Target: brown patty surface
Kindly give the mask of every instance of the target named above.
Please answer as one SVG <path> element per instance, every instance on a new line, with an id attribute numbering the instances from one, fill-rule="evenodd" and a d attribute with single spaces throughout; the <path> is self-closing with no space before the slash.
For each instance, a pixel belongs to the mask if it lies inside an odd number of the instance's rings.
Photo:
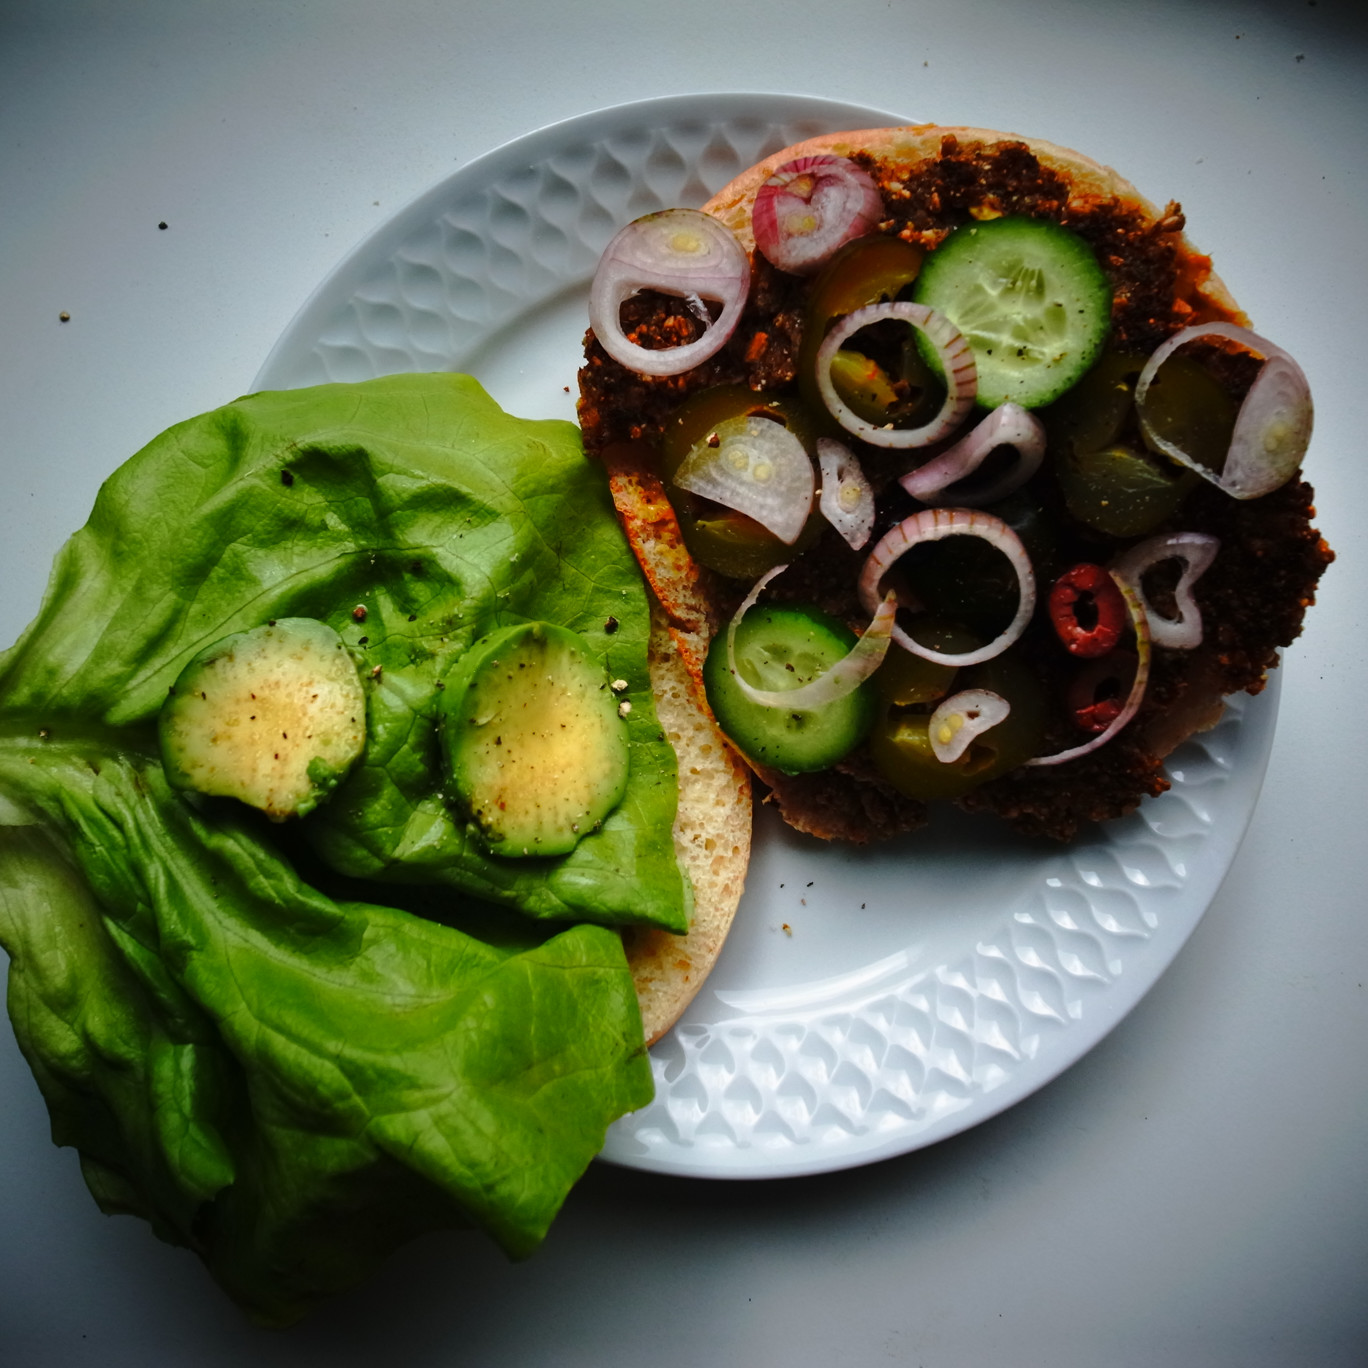
<path id="1" fill-rule="evenodd" d="M 1023 832 L 1069 840 L 1085 824 L 1118 816 L 1167 787 L 1162 760 L 1175 741 L 1213 720 L 1216 696 L 1260 689 L 1281 648 L 1295 640 L 1320 575 L 1334 557 L 1313 526 L 1312 489 L 1298 478 L 1262 499 L 1237 501 L 1203 482 L 1164 529 L 1206 532 L 1221 538 L 1220 554 L 1195 588 L 1207 633 L 1198 651 L 1155 650 L 1151 682 L 1138 717 L 1097 752 L 1060 765 L 1023 768 L 983 785 L 959 802 L 966 810 L 994 812 Z M 1183 239 L 1183 214 L 1173 203 L 1157 217 L 1114 197 L 1081 196 L 1023 142 L 968 143 L 946 136 L 936 154 L 913 163 L 863 158 L 882 190 L 888 216 L 880 230 L 933 249 L 952 229 L 975 218 L 1018 213 L 1061 223 L 1091 243 L 1115 291 L 1110 346 L 1146 354 L 1190 321 L 1210 264 Z M 794 381 L 808 281 L 773 269 L 757 252 L 749 305 L 735 334 L 714 358 L 681 377 L 640 377 L 611 360 L 589 333 L 580 378 L 579 414 L 588 450 L 602 452 L 634 442 L 632 460 L 646 459 L 668 416 L 691 393 L 718 384 L 743 384 L 758 392 L 782 391 Z M 864 753 L 856 752 L 839 770 L 795 778 L 764 774 L 790 823 L 816 835 L 867 842 L 913 828 L 924 820 L 924 804 L 901 796 L 881 779 Z M 812 601 L 860 626 L 866 619 L 853 594 L 861 558 L 830 532 L 773 586 L 790 599 Z M 1050 515 L 1055 545 L 1036 567 L 1042 595 L 1055 574 L 1082 559 L 1107 563 L 1123 545 L 1077 523 L 1065 510 L 1048 462 L 1026 492 Z M 673 344 L 695 335 L 698 324 L 677 299 L 642 292 L 624 310 L 625 327 L 643 346 Z M 1040 611 L 1019 648 L 1033 661 L 1052 698 L 1062 699 L 1076 663 L 1060 649 Z M 918 507 L 894 485 L 882 502 L 875 535 Z M 1082 739 L 1061 705 L 1056 711 L 1046 749 L 1063 750 Z M 730 610 L 749 586 L 704 576 L 721 614 Z M 1248 382 L 1247 368 L 1233 360 L 1221 367 L 1223 381 L 1237 397 Z M 886 455 L 859 448 L 878 480 Z"/>

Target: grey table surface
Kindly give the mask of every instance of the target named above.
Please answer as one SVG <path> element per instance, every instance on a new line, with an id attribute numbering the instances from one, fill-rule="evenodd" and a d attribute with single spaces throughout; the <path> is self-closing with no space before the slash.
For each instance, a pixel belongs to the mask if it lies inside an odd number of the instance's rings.
<path id="1" fill-rule="evenodd" d="M 70 1152 L 51 1146 L 43 1103 L 6 1026 L 0 1033 L 0 1354 L 5 1365 L 434 1364 L 1155 1365 L 1348 1365 L 1368 1362 L 1368 1050 L 1364 710 L 1365 577 L 1363 411 L 1368 36 L 1353 4 L 961 0 L 952 6 L 905 0 L 656 3 L 440 0 L 0 0 L 0 639 L 9 643 L 35 610 L 52 554 L 83 519 L 102 477 L 165 426 L 242 394 L 296 309 L 349 248 L 408 201 L 480 153 L 532 129 L 606 105 L 675 93 L 744 90 L 805 93 L 1050 138 L 1117 166 L 1155 198 L 1175 198 L 1247 311 L 1304 363 L 1318 401 L 1310 462 L 1323 531 L 1339 552 L 1303 640 L 1287 653 L 1273 756 L 1247 838 L 1192 940 L 1137 1009 L 1065 1075 L 1005 1113 L 943 1144 L 862 1168 L 805 1179 L 720 1183 L 593 1166 L 537 1256 L 515 1267 L 474 1234 L 427 1238 L 397 1254 L 366 1286 L 283 1334 L 248 1326 L 186 1253 L 159 1244 L 140 1223 L 97 1213 Z"/>

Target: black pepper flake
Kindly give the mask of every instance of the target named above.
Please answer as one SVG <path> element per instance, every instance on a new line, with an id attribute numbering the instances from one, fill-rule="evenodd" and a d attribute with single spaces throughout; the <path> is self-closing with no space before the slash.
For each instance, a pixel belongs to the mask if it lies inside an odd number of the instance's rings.
<path id="1" fill-rule="evenodd" d="M 292 487 L 294 483 L 294 477 L 291 471 L 287 469 L 282 469 L 280 476 L 281 484 L 286 487 Z"/>
<path id="2" fill-rule="evenodd" d="M 357 644 L 361 646 L 367 645 L 369 641 L 368 636 L 361 636 L 358 640 Z"/>

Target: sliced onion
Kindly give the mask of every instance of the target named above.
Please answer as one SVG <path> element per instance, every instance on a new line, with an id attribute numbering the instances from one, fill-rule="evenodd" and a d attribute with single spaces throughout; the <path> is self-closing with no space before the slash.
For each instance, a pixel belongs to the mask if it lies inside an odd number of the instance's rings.
<path id="1" fill-rule="evenodd" d="M 1046 434 L 1042 422 L 1021 406 L 1009 401 L 997 407 L 960 440 L 924 465 L 901 477 L 900 483 L 909 494 L 923 502 L 942 502 L 968 506 L 980 506 L 1006 496 L 1030 479 L 1039 468 L 1045 452 Z M 988 455 L 1002 445 L 1015 447 L 1018 460 L 998 478 L 968 493 L 960 488 L 960 482 L 977 470 Z"/>
<path id="2" fill-rule="evenodd" d="M 882 579 L 889 569 L 912 545 L 956 535 L 980 536 L 1006 555 L 1018 577 L 1019 602 L 1016 614 L 1003 633 L 983 647 L 960 654 L 945 654 L 917 642 L 900 627 L 893 627 L 892 638 L 905 649 L 932 662 L 954 666 L 977 664 L 1001 654 L 1021 636 L 1033 613 L 1036 600 L 1035 578 L 1028 554 L 1016 533 L 1003 520 L 979 510 L 934 508 L 909 516 L 886 533 L 871 551 L 862 570 L 858 586 L 860 598 L 867 611 L 873 612 L 880 601 Z"/>
<path id="3" fill-rule="evenodd" d="M 1147 686 L 1152 652 L 1149 626 L 1144 607 L 1131 584 L 1113 572 L 1113 576 L 1125 599 L 1132 618 L 1136 641 L 1137 667 L 1126 702 L 1118 714 L 1103 730 L 1086 742 L 1052 755 L 1036 757 L 1024 762 L 1029 766 L 1051 766 L 1081 757 L 1101 747 L 1123 729 L 1135 715 L 1138 710 Z"/>
<path id="4" fill-rule="evenodd" d="M 816 447 L 822 480 L 819 508 L 824 516 L 852 548 L 858 550 L 864 546 L 872 532 L 875 518 L 875 502 L 872 488 L 856 456 L 841 442 L 825 437 L 817 439 Z"/>
<path id="5" fill-rule="evenodd" d="M 923 305 L 902 301 L 889 301 L 864 306 L 843 317 L 823 340 L 816 355 L 816 381 L 825 404 L 843 428 L 872 445 L 888 448 L 909 448 L 925 446 L 950 434 L 970 411 L 977 391 L 977 369 L 970 346 L 946 316 Z M 923 333 L 935 347 L 947 385 L 947 396 L 938 414 L 921 428 L 899 429 L 891 425 L 881 426 L 862 419 L 841 399 L 830 376 L 832 359 L 843 344 L 861 329 L 887 318 L 900 319 Z"/>
<path id="6" fill-rule="evenodd" d="M 1159 646 L 1180 649 L 1192 649 L 1200 645 L 1203 638 L 1202 618 L 1192 592 L 1192 586 L 1211 564 L 1220 548 L 1219 538 L 1191 531 L 1155 536 L 1130 548 L 1113 562 L 1111 571 L 1133 589 L 1146 613 L 1152 642 Z M 1143 586 L 1143 577 L 1151 568 L 1171 558 L 1181 559 L 1184 568 L 1174 594 L 1179 617 L 1169 618 L 1157 614 L 1148 599 Z"/>
<path id="7" fill-rule="evenodd" d="M 814 272 L 844 243 L 873 231 L 885 213 L 882 198 L 873 178 L 853 161 L 832 153 L 798 158 L 779 167 L 757 192 L 752 213 L 752 223 L 757 249 L 778 269 L 803 276 Z"/>
<path id="8" fill-rule="evenodd" d="M 932 750 L 941 762 L 949 764 L 959 759 L 977 737 L 1006 719 L 1010 712 L 1010 703 L 995 692 L 982 689 L 970 689 L 961 691 L 943 700 L 932 713 L 928 725 L 928 736 Z"/>
<path id="9" fill-rule="evenodd" d="M 793 690 L 764 690 L 751 685 L 738 670 L 735 652 L 735 640 L 742 618 L 753 607 L 768 584 L 788 566 L 782 565 L 770 570 L 755 584 L 728 625 L 726 636 L 726 658 L 728 670 L 742 693 L 760 706 L 807 711 L 824 706 L 848 695 L 873 674 L 888 652 L 897 606 L 891 595 L 878 605 L 870 624 L 849 653 L 816 678 Z"/>
<path id="10" fill-rule="evenodd" d="M 729 507 L 757 521 L 786 544 L 792 544 L 800 534 L 811 511 L 815 488 L 812 463 L 800 440 L 784 424 L 753 414 L 722 421 L 710 434 L 691 449 L 673 476 L 676 486 Z"/>
<path id="11" fill-rule="evenodd" d="M 590 324 L 599 342 L 613 359 L 640 374 L 656 376 L 676 375 L 692 369 L 716 353 L 734 332 L 747 299 L 750 276 L 749 257 L 729 229 L 713 217 L 693 209 L 670 209 L 642 217 L 627 225 L 611 241 L 600 259 L 592 285 L 589 306 Z M 628 338 L 620 325 L 621 304 L 644 288 L 683 298 L 707 328 L 703 336 L 685 345 L 659 349 L 646 349 Z M 710 319 L 704 301 L 718 302 L 723 310 L 715 321 Z"/>
<path id="12" fill-rule="evenodd" d="M 1215 322 L 1191 326 L 1173 335 L 1154 352 L 1140 373 L 1135 392 L 1136 411 L 1145 437 L 1173 460 L 1197 472 L 1237 499 L 1257 498 L 1283 485 L 1296 471 L 1305 455 L 1313 425 L 1313 404 L 1306 375 L 1289 353 L 1249 330 L 1231 323 Z M 1266 358 L 1238 412 L 1229 450 L 1222 471 L 1217 473 L 1156 432 L 1146 418 L 1145 401 L 1148 389 L 1163 362 L 1180 346 L 1202 337 L 1222 337 Z"/>

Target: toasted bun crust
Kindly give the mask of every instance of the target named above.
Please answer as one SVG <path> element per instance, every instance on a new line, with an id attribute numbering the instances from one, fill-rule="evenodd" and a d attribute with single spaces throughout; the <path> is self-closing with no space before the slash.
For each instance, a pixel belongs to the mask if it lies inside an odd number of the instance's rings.
<path id="1" fill-rule="evenodd" d="M 641 1008 L 647 1043 L 652 1045 L 676 1022 L 715 964 L 733 920 L 744 886 L 751 842 L 751 802 L 749 776 L 698 696 L 688 667 L 659 605 L 653 601 L 650 667 L 657 713 L 678 758 L 679 803 L 674 831 L 676 853 L 693 887 L 694 907 L 689 931 L 682 937 L 651 927 L 624 930 L 624 941 Z"/>
<path id="2" fill-rule="evenodd" d="M 1073 200 L 1119 201 L 1143 213 L 1150 222 L 1159 222 L 1165 215 L 1115 170 L 1077 152 L 1040 139 L 979 128 L 920 124 L 888 128 L 858 130 L 820 136 L 779 151 L 741 174 L 710 199 L 702 208 L 725 223 L 751 253 L 755 246 L 750 220 L 757 191 L 779 166 L 800 157 L 828 153 L 849 157 L 862 154 L 911 167 L 938 154 L 946 138 L 961 145 L 1023 143 L 1042 164 L 1064 176 L 1073 188 Z M 1226 318 L 1247 326 L 1249 322 L 1219 278 L 1211 272 L 1209 260 L 1185 237 L 1181 240 L 1190 256 L 1195 275 L 1196 293 L 1208 308 L 1196 310 L 1198 318 Z"/>

